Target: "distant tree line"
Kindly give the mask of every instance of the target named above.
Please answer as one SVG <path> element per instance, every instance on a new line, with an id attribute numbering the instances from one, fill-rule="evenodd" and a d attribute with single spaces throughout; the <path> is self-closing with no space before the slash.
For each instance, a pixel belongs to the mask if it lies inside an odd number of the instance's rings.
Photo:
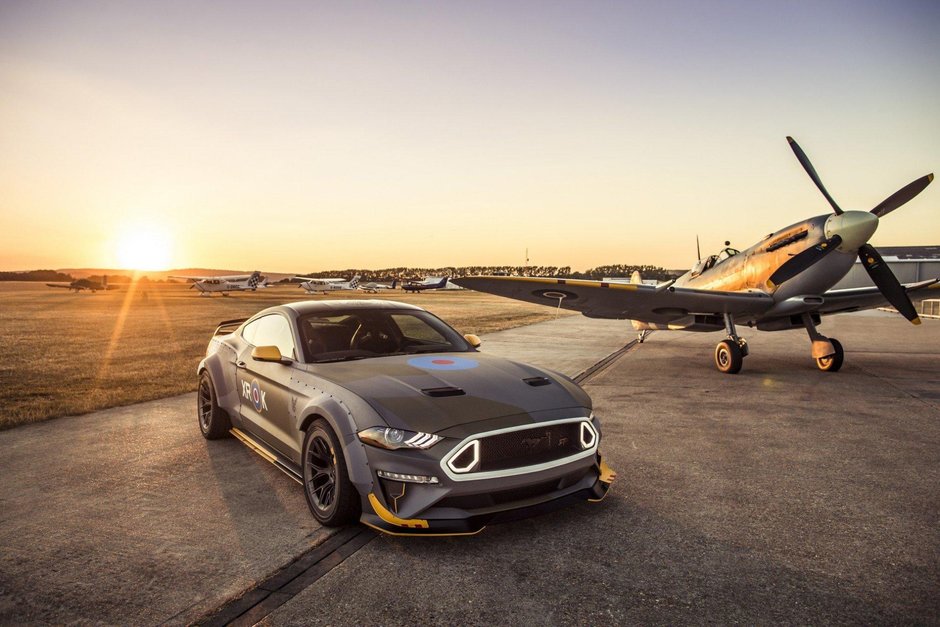
<path id="1" fill-rule="evenodd" d="M 0 272 L 0 281 L 37 281 L 60 282 L 72 282 L 74 279 L 71 275 L 52 270 L 32 270 L 34 271 L 14 272 Z"/>
<path id="2" fill-rule="evenodd" d="M 20 272 L 0 271 L 0 281 L 27 281 L 50 282 L 71 282 L 76 279 L 70 273 L 64 273 L 53 270 L 33 270 Z M 124 284 L 132 282 L 133 278 L 127 275 L 107 274 L 107 281 L 111 283 Z M 151 280 L 146 276 L 142 276 L 137 281 L 145 283 L 151 282 L 156 283 L 162 283 L 166 280 Z M 103 281 L 105 275 L 89 275 L 87 278 L 92 281 L 99 282 Z"/>
<path id="3" fill-rule="evenodd" d="M 600 266 L 583 271 L 572 271 L 571 266 L 474 266 L 426 268 L 414 267 L 399 267 L 374 270 L 349 268 L 345 269 L 308 272 L 300 275 L 313 278 L 350 278 L 359 274 L 361 282 L 389 282 L 396 279 L 400 281 L 419 280 L 429 277 L 487 275 L 528 276 L 589 279 L 601 279 L 605 277 L 630 277 L 634 271 L 639 271 L 644 279 L 668 280 L 679 276 L 683 271 L 668 270 L 658 266 L 641 265 L 615 264 Z M 294 279 L 284 279 L 283 282 L 297 281 Z"/>

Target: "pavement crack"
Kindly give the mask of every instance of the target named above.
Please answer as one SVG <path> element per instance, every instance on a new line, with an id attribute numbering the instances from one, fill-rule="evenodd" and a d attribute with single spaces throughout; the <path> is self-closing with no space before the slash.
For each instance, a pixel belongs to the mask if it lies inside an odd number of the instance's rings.
<path id="1" fill-rule="evenodd" d="M 234 598 L 230 599 L 191 624 L 207 627 L 254 625 L 286 603 L 310 585 L 322 577 L 376 537 L 376 533 L 370 529 L 357 525 L 344 528 L 319 545 L 310 549 Z"/>

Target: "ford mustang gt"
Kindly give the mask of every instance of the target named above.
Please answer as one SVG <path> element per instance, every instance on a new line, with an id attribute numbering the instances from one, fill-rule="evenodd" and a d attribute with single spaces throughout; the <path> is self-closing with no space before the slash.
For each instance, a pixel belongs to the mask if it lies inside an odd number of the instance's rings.
<path id="1" fill-rule="evenodd" d="M 603 499 L 615 475 L 599 455 L 601 431 L 588 394 L 564 375 L 477 352 L 481 341 L 474 335 L 463 336 L 434 315 L 418 307 L 390 301 L 301 301 L 269 308 L 248 319 L 225 321 L 218 327 L 198 368 L 197 418 L 203 437 L 214 440 L 231 434 L 300 483 L 313 516 L 323 525 L 336 526 L 358 521 L 387 533 L 423 535 L 477 533 L 487 524 L 527 516 L 578 501 Z"/>

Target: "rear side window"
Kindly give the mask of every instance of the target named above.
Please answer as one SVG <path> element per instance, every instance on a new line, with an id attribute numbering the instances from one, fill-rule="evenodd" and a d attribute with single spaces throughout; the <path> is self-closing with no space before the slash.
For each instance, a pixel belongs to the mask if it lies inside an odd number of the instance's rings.
<path id="1" fill-rule="evenodd" d="M 249 324 L 243 329 L 242 336 L 247 342 L 255 346 L 276 346 L 282 356 L 296 359 L 296 355 L 293 337 L 289 323 L 283 316 L 276 314 L 271 314 L 258 319 Z"/>

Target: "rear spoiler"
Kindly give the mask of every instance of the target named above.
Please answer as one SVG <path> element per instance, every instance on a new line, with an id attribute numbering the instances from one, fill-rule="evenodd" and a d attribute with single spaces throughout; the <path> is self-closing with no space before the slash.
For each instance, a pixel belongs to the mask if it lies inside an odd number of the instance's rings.
<path id="1" fill-rule="evenodd" d="M 235 331 L 241 324 L 247 320 L 247 318 L 240 319 L 236 319 L 224 321 L 219 324 L 213 333 L 213 337 L 224 334 L 229 334 Z"/>

